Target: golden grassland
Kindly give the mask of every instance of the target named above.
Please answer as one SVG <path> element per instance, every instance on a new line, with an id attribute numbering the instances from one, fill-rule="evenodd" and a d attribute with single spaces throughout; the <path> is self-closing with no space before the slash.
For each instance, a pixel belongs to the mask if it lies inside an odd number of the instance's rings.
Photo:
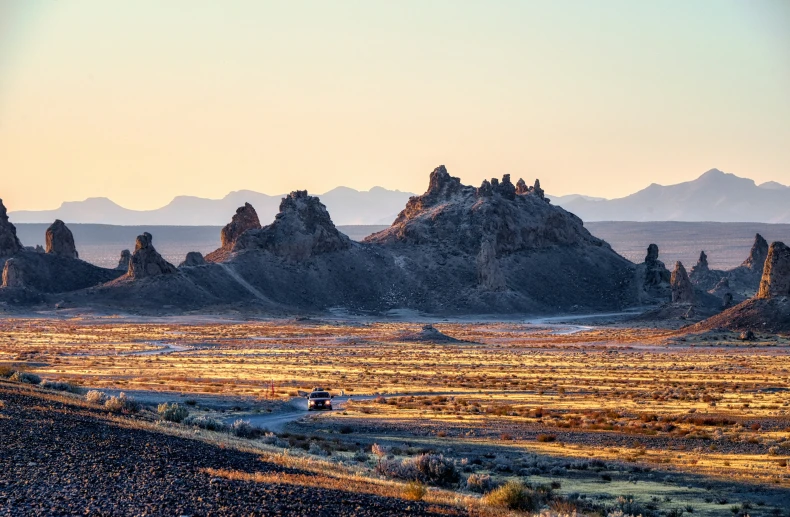
<path id="1" fill-rule="evenodd" d="M 284 401 L 317 385 L 355 395 L 387 395 L 379 399 L 351 401 L 342 411 L 309 420 L 301 428 L 338 437 L 337 426 L 353 427 L 356 443 L 392 441 L 465 452 L 493 447 L 510 459 L 524 454 L 558 459 L 611 461 L 720 480 L 790 488 L 790 339 L 767 335 L 748 343 L 723 330 L 688 336 L 679 331 L 618 326 L 583 330 L 571 334 L 559 333 L 557 327 L 497 322 L 449 322 L 436 324 L 436 328 L 464 343 L 440 344 L 404 339 L 421 328 L 417 323 L 318 321 L 285 321 L 136 323 L 124 320 L 7 319 L 0 321 L 0 366 L 21 367 L 50 380 L 69 381 L 88 388 L 239 397 L 254 405 L 265 399 Z M 571 480 L 565 485 L 593 491 L 600 488 Z"/>

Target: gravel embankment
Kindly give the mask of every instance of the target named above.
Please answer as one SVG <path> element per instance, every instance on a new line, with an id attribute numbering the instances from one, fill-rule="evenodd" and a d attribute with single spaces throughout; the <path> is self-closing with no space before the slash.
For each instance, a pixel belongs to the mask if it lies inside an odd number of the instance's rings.
<path id="1" fill-rule="evenodd" d="M 146 430 L 124 428 L 107 418 L 102 411 L 55 400 L 28 389 L 0 384 L 0 398 L 5 404 L 0 410 L 0 515 L 194 515 L 350 516 L 429 515 L 445 514 L 450 508 L 430 508 L 426 504 L 353 492 L 353 486 L 347 490 L 315 489 L 283 484 L 269 484 L 213 478 L 200 470 L 207 468 L 236 470 L 251 473 L 300 472 L 262 461 L 254 454 L 225 449 L 214 445 Z"/>

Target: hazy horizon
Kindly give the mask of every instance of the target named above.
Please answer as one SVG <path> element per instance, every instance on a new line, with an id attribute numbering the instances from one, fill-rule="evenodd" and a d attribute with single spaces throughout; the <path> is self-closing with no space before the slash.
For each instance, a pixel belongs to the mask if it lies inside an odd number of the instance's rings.
<path id="1" fill-rule="evenodd" d="M 0 168 L 4 174 L 0 196 L 10 211 L 52 209 L 65 201 L 104 196 L 129 209 L 146 210 L 163 206 L 179 194 L 215 199 L 231 191 L 251 190 L 272 195 L 298 189 L 322 193 L 340 185 L 362 190 L 377 186 L 409 192 L 424 192 L 430 170 L 441 163 L 468 185 L 506 172 L 529 181 L 540 178 L 547 192 L 617 198 L 651 185 L 690 181 L 712 167 L 757 181 L 790 184 L 790 95 L 790 4 L 781 0 L 743 1 L 561 3 L 503 1 L 498 3 L 434 1 L 391 4 L 362 2 L 193 2 L 75 3 L 36 0 L 3 3 L 0 9 Z"/>

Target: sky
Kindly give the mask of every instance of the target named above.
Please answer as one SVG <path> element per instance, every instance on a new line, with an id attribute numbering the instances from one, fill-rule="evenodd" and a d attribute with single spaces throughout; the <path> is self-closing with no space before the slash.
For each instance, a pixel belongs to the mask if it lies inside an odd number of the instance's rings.
<path id="1" fill-rule="evenodd" d="M 135 210 L 161 207 L 178 194 L 217 198 L 243 188 L 275 195 L 302 188 L 318 194 L 340 185 L 365 190 L 375 186 L 424 193 L 430 171 L 441 163 L 468 185 L 507 173 L 531 183 L 536 177 L 553 196 L 575 193 L 611 198 L 624 196 L 653 183 L 668 184 L 691 180 L 712 167 L 752 179 L 790 184 L 790 3 L 786 0 L 648 0 L 466 1 L 462 0 L 338 1 L 64 0 L 7 0 L 0 2 L 0 196 L 10 210 L 56 208 L 63 201 L 103 196 Z"/>

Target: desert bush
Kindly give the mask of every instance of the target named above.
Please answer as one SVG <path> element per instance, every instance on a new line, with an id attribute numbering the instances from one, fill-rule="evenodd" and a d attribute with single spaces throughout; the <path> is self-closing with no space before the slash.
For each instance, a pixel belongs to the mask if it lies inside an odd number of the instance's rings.
<path id="1" fill-rule="evenodd" d="M 88 402 L 96 404 L 104 404 L 107 398 L 106 394 L 104 392 L 97 390 L 91 390 L 86 393 L 85 397 Z"/>
<path id="2" fill-rule="evenodd" d="M 249 421 L 238 419 L 231 424 L 230 428 L 230 432 L 234 435 L 241 438 L 255 438 L 260 434 L 261 430 L 253 427 Z"/>
<path id="3" fill-rule="evenodd" d="M 378 467 L 379 472 L 390 478 L 401 479 L 419 482 L 437 486 L 446 487 L 458 483 L 460 479 L 460 475 L 453 461 L 441 455 L 429 454 L 423 454 L 416 457 L 401 461 L 396 459 L 380 460 Z"/>
<path id="4" fill-rule="evenodd" d="M 404 499 L 412 501 L 419 501 L 423 499 L 427 491 L 424 485 L 417 481 L 410 481 L 407 485 L 403 490 L 402 494 Z"/>
<path id="5" fill-rule="evenodd" d="M 537 502 L 531 490 L 525 486 L 522 482 L 511 480 L 490 492 L 483 497 L 484 503 L 493 507 L 504 508 L 512 510 L 531 511 L 537 510 Z"/>
<path id="6" fill-rule="evenodd" d="M 227 427 L 224 423 L 216 419 L 206 416 L 199 416 L 189 415 L 184 418 L 183 424 L 192 426 L 212 431 L 224 431 Z"/>
<path id="7" fill-rule="evenodd" d="M 349 425 L 344 425 L 339 428 L 340 435 L 341 434 L 350 434 L 353 432 L 353 428 Z"/>
<path id="8" fill-rule="evenodd" d="M 139 404 L 132 397 L 127 397 L 125 393 L 121 392 L 117 397 L 114 396 L 109 398 L 104 404 L 105 408 L 111 412 L 120 413 L 134 413 L 140 410 Z"/>
<path id="9" fill-rule="evenodd" d="M 543 443 L 553 442 L 557 440 L 555 435 L 545 434 L 539 434 L 537 437 L 537 441 Z"/>
<path id="10" fill-rule="evenodd" d="M 312 440 L 309 445 L 308 452 L 313 455 L 322 456 L 327 456 L 329 455 L 328 451 L 327 451 L 316 442 Z"/>
<path id="11" fill-rule="evenodd" d="M 43 388 L 58 391 L 62 391 L 72 393 L 79 393 L 80 390 L 78 386 L 68 382 L 57 381 L 53 381 L 45 380 L 39 385 Z"/>
<path id="12" fill-rule="evenodd" d="M 42 379 L 37 375 L 32 373 L 26 372 L 16 371 L 8 378 L 12 381 L 35 385 L 41 384 Z"/>
<path id="13" fill-rule="evenodd" d="M 189 415 L 189 411 L 184 407 L 176 403 L 169 404 L 165 402 L 166 403 L 158 404 L 157 411 L 162 420 L 179 423 L 183 421 Z"/>
<path id="14" fill-rule="evenodd" d="M 357 462 L 362 463 L 367 462 L 369 458 L 369 455 L 362 450 L 357 450 L 352 457 L 353 460 Z"/>
<path id="15" fill-rule="evenodd" d="M 10 378 L 17 371 L 12 368 L 7 366 L 0 366 L 0 378 Z"/>
<path id="16" fill-rule="evenodd" d="M 466 485 L 467 490 L 478 493 L 484 494 L 489 492 L 498 487 L 498 484 L 492 479 L 490 475 L 484 474 L 472 474 L 467 478 Z"/>

